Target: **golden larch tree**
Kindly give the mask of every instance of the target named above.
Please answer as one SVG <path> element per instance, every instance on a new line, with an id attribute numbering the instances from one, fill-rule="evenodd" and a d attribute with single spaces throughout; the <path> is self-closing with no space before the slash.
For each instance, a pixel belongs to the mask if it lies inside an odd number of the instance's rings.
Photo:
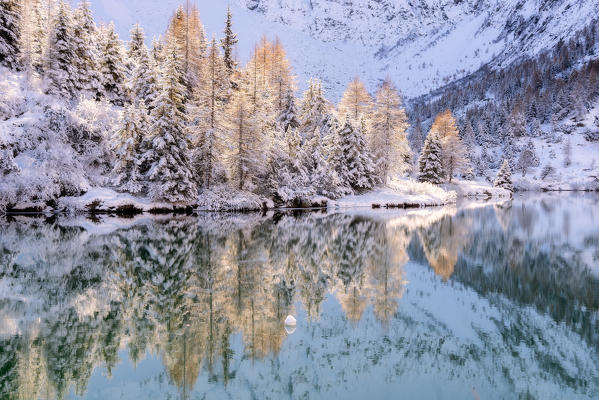
<path id="1" fill-rule="evenodd" d="M 451 183 L 453 177 L 455 173 L 465 173 L 469 166 L 467 151 L 466 147 L 461 139 L 455 118 L 449 109 L 448 109 L 437 115 L 431 128 L 430 133 L 437 133 L 441 139 L 442 155 L 442 161 L 447 180 Z"/>
<path id="2" fill-rule="evenodd" d="M 370 117 L 373 101 L 364 84 L 357 75 L 348 85 L 338 106 L 338 115 L 343 118 L 348 115 L 355 121 L 359 120 L 362 115 L 366 118 Z"/>

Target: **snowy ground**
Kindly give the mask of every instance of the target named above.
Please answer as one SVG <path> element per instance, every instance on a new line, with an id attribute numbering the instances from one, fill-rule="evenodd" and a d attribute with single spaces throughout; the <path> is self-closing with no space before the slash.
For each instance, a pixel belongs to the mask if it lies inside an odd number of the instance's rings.
<path id="1" fill-rule="evenodd" d="M 508 199 L 511 197 L 511 193 L 505 189 L 493 187 L 486 183 L 477 181 L 470 181 L 453 179 L 452 183 L 442 185 L 443 188 L 448 191 L 452 191 L 456 192 L 457 196 L 461 198 L 490 199 Z"/>
<path id="2" fill-rule="evenodd" d="M 447 191 L 437 186 L 430 184 L 417 182 L 410 180 L 391 180 L 386 187 L 378 188 L 370 192 L 358 195 L 347 196 L 335 201 L 328 201 L 330 207 L 340 208 L 361 207 L 370 207 L 377 206 L 382 207 L 431 206 L 436 206 L 455 203 L 458 195 L 453 191 Z"/>
<path id="3" fill-rule="evenodd" d="M 596 160 L 599 153 L 599 142 L 588 142 L 582 134 L 583 127 L 568 135 L 564 135 L 562 143 L 548 143 L 542 138 L 533 139 L 540 162 L 540 167 L 530 169 L 523 177 L 521 172 L 513 172 L 514 187 L 518 190 L 529 190 L 533 191 L 546 190 L 599 190 L 599 165 Z M 566 166 L 564 148 L 569 139 L 571 150 L 571 163 Z M 543 179 L 542 174 L 543 170 L 546 165 L 551 165 L 554 171 Z M 591 111 L 584 125 L 590 126 L 595 113 Z M 524 145 L 525 141 L 520 144 Z"/>

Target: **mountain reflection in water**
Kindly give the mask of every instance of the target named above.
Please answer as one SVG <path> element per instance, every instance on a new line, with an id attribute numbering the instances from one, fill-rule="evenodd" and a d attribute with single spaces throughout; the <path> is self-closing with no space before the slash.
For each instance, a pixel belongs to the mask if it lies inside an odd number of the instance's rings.
<path id="1" fill-rule="evenodd" d="M 500 204 L 466 204 L 454 207 L 408 211 L 357 211 L 345 213 L 251 214 L 202 214 L 196 217 L 76 218 L 7 218 L 0 223 L 0 399 L 126 398 L 255 399 L 384 398 L 532 398 L 536 399 L 589 398 L 599 397 L 599 197 L 588 195 L 540 195 Z M 297 329 L 284 329 L 286 315 L 297 316 Z"/>

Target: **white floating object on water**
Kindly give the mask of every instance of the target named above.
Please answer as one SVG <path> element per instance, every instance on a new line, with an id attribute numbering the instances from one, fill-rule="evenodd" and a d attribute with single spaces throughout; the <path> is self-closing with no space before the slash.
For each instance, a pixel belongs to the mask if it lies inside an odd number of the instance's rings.
<path id="1" fill-rule="evenodd" d="M 287 326 L 296 326 L 296 320 L 293 316 L 289 315 L 288 315 L 285 320 L 284 324 Z"/>

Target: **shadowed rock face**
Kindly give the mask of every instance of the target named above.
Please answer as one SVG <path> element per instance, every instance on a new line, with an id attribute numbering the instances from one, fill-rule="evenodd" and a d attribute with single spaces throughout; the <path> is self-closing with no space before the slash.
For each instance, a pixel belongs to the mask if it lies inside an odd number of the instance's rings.
<path id="1" fill-rule="evenodd" d="M 501 398 L 516 394 L 538 398 L 591 398 L 599 393 L 598 338 L 599 280 L 596 269 L 599 215 L 573 211 L 593 208 L 597 200 L 589 196 L 547 197 L 495 205 L 396 212 L 388 211 L 347 214 L 247 215 L 213 214 L 176 218 L 139 216 L 129 220 L 25 219 L 2 221 L 0 228 L 0 398 L 65 398 L 71 390 L 83 396 L 111 396 L 112 391 L 132 383 L 122 397 L 180 397 L 239 398 L 252 391 L 258 398 L 305 397 L 360 397 L 364 382 L 376 382 L 376 397 L 400 390 L 413 397 L 463 398 L 472 395 L 472 386 L 481 398 Z M 285 331 L 284 322 L 288 314 L 297 317 L 297 329 Z"/>

